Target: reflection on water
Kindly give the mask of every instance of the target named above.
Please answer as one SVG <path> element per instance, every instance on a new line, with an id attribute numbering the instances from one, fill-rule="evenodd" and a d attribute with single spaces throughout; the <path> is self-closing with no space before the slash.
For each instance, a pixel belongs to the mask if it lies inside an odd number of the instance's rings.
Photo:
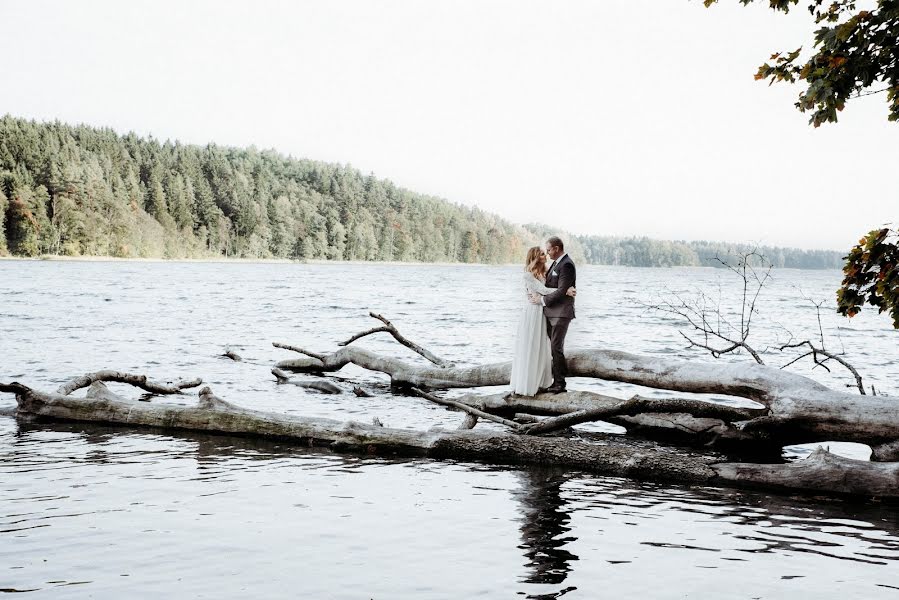
<path id="1" fill-rule="evenodd" d="M 245 438 L 192 434 L 178 435 L 71 424 L 22 424 L 4 417 L 0 421 L 0 562 L 0 588 L 63 597 L 117 597 L 138 585 L 149 596 L 179 590 L 182 597 L 257 597 L 400 598 L 490 597 L 591 598 L 614 594 L 673 599 L 712 590 L 714 597 L 734 598 L 800 596 L 892 598 L 899 589 L 899 506 L 651 484 L 549 468 L 508 469 L 476 464 L 345 456 Z"/>
<path id="2" fill-rule="evenodd" d="M 899 588 L 899 507 L 887 505 L 652 484 L 546 468 L 519 469 L 478 464 L 345 456 L 245 438 L 62 424 L 24 424 L 0 415 L 0 592 L 27 591 L 34 597 L 87 598 L 150 597 L 412 599 L 489 597 L 573 598 L 622 597 L 668 598 L 897 597 Z M 323 351 L 369 325 L 368 309 L 385 313 L 411 338 L 459 365 L 509 358 L 520 293 L 517 268 L 361 265 L 0 262 L 0 377 L 52 390 L 71 375 L 107 368 L 145 372 L 160 379 L 201 376 L 222 398 L 253 409 L 366 421 L 376 416 L 389 427 L 457 427 L 459 416 L 427 402 L 387 393 L 387 378 L 350 367 L 330 378 L 347 392 L 329 397 L 293 386 L 277 386 L 268 369 L 286 354 L 270 344 L 281 341 Z M 600 345 L 665 356 L 691 356 L 670 320 L 620 300 L 633 293 L 700 285 L 715 290 L 723 272 L 706 269 L 624 269 L 584 267 L 579 289 L 578 317 L 569 337 L 571 347 Z M 878 388 L 890 391 L 899 379 L 896 333 L 866 312 L 839 330 L 848 355 L 869 367 L 865 374 Z M 795 302 L 795 285 L 814 298 L 832 297 L 840 273 L 779 271 L 761 310 L 796 328 L 816 328 L 815 314 Z M 637 391 L 621 384 L 574 380 L 572 386 L 623 396 Z M 364 347 L 416 360 L 391 340 L 371 337 L 359 342 Z M 813 375 L 838 388 L 848 380 L 836 370 Z M 375 398 L 357 399 L 344 377 L 377 393 Z M 219 357 L 227 345 L 246 358 L 239 364 Z M 758 333 L 770 340 L 776 325 L 759 318 Z M 193 393 L 167 401 L 193 403 Z M 490 290 L 472 302 L 472 290 Z M 13 401 L 2 395 L 0 409 Z"/>
<path id="3" fill-rule="evenodd" d="M 520 473 L 520 488 L 512 494 L 518 502 L 521 519 L 520 527 L 522 540 L 520 547 L 528 560 L 526 564 L 528 574 L 522 581 L 529 583 L 539 583 L 556 584 L 564 582 L 571 568 L 571 563 L 579 558 L 564 547 L 576 538 L 565 534 L 571 531 L 569 511 L 561 494 L 562 485 L 570 478 L 557 469 L 535 467 Z"/>

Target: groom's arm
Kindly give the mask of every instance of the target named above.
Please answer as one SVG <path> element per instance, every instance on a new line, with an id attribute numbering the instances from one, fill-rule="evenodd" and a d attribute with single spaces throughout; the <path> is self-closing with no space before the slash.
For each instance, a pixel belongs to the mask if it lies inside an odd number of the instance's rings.
<path id="1" fill-rule="evenodd" d="M 561 268 L 558 287 L 555 291 L 542 297 L 544 306 L 553 306 L 566 297 L 567 290 L 574 285 L 576 278 L 574 265 L 570 262 L 566 262 Z"/>

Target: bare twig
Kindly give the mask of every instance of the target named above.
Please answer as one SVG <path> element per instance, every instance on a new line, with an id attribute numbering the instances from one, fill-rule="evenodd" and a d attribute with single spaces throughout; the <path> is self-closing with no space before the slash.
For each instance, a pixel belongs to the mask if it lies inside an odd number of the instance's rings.
<path id="1" fill-rule="evenodd" d="M 387 319 L 381 315 L 370 311 L 370 316 L 384 323 L 384 325 L 367 330 L 357 334 L 345 341 L 338 344 L 340 346 L 346 346 L 363 337 L 376 333 L 383 332 L 390 333 L 398 342 L 412 350 L 434 364 L 445 368 L 453 366 L 453 363 L 438 357 L 426 349 L 408 339 L 399 333 L 398 329 Z"/>
<path id="2" fill-rule="evenodd" d="M 809 351 L 802 354 L 781 367 L 783 369 L 811 355 L 815 367 L 821 367 L 830 372 L 829 368 L 825 363 L 829 360 L 836 361 L 849 371 L 853 376 L 860 394 L 866 395 L 863 379 L 856 369 L 841 356 L 845 351 L 838 354 L 828 351 L 826 347 L 821 311 L 824 301 L 815 301 L 800 291 L 802 297 L 815 307 L 818 329 L 818 336 L 821 346 L 817 346 L 809 340 L 794 342 L 793 334 L 785 327 L 781 326 L 790 336 L 790 340 L 779 347 L 780 351 L 802 347 L 808 347 Z M 820 359 L 819 355 L 826 358 Z"/>
<path id="3" fill-rule="evenodd" d="M 806 346 L 811 350 L 783 366 L 785 367 L 790 365 L 801 359 L 811 355 L 816 366 L 821 366 L 829 371 L 824 362 L 818 358 L 818 355 L 826 356 L 826 360 L 834 360 L 846 368 L 852 374 L 856 381 L 857 386 L 861 395 L 866 395 L 862 377 L 854 367 L 848 362 L 838 355 L 831 353 L 825 349 L 817 347 L 808 340 L 804 340 L 797 343 L 786 344 L 780 347 L 781 350 Z"/>
<path id="4" fill-rule="evenodd" d="M 721 309 L 721 288 L 716 305 L 711 309 L 706 306 L 713 302 L 705 293 L 699 292 L 696 300 L 687 300 L 676 293 L 672 293 L 658 304 L 644 304 L 648 308 L 679 317 L 703 337 L 701 342 L 681 331 L 690 348 L 695 347 L 708 351 L 715 359 L 742 348 L 747 351 L 758 364 L 765 364 L 760 354 L 748 342 L 753 317 L 758 311 L 756 307 L 761 291 L 769 280 L 772 267 L 760 253 L 754 250 L 740 255 L 736 266 L 716 256 L 716 261 L 739 277 L 742 282 L 742 295 L 739 327 L 730 323 Z M 753 258 L 766 265 L 765 270 L 760 274 L 752 264 Z M 715 340 L 721 342 L 723 346 L 714 344 Z"/>
<path id="5" fill-rule="evenodd" d="M 476 417 L 492 421 L 509 427 L 516 431 L 519 429 L 519 424 L 515 422 L 484 411 L 463 403 L 452 400 L 441 398 L 413 386 L 410 391 L 416 395 L 438 404 L 458 409 Z"/>

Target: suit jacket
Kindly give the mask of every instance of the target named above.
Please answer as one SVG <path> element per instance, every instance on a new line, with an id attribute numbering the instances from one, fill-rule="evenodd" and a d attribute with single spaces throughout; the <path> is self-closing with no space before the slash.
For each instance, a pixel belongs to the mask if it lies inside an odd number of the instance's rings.
<path id="1" fill-rule="evenodd" d="M 566 294 L 569 287 L 576 286 L 576 268 L 570 257 L 566 255 L 554 265 L 547 274 L 545 284 L 548 288 L 558 288 L 557 290 L 544 296 L 544 313 L 546 317 L 568 318 L 575 319 L 575 299 Z"/>

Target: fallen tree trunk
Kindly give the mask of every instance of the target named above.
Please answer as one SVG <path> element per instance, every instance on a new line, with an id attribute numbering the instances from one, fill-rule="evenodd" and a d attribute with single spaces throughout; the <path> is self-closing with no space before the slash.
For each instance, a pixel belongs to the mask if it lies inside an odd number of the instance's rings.
<path id="1" fill-rule="evenodd" d="M 194 406 L 133 402 L 114 395 L 101 383 L 94 383 L 85 398 L 53 393 L 43 393 L 15 383 L 0 385 L 0 391 L 15 393 L 20 417 L 235 434 L 284 439 L 305 445 L 374 454 L 391 454 L 478 460 L 501 463 L 550 464 L 571 467 L 602 474 L 695 484 L 745 485 L 899 498 L 899 463 L 872 464 L 818 453 L 814 462 L 804 464 L 754 465 L 723 462 L 720 456 L 705 456 L 609 437 L 599 444 L 556 437 L 542 437 L 468 430 L 445 430 L 414 431 L 326 419 L 296 417 L 241 408 L 218 398 L 207 387 L 200 391 L 198 404 Z"/>
<path id="2" fill-rule="evenodd" d="M 712 465 L 718 476 L 732 482 L 768 488 L 815 490 L 823 492 L 886 497 L 899 497 L 899 462 L 875 463 L 850 459 L 834 455 L 819 447 L 808 458 L 789 464 L 763 464 L 729 463 Z"/>
<path id="3" fill-rule="evenodd" d="M 18 416 L 48 419 L 245 435 L 291 440 L 303 445 L 328 447 L 341 451 L 355 451 L 369 454 L 427 456 L 437 458 L 475 459 L 503 463 L 542 463 L 581 468 L 589 471 L 635 477 L 697 483 L 708 483 L 715 473 L 707 466 L 713 459 L 673 450 L 665 451 L 638 444 L 590 444 L 553 437 L 546 438 L 469 430 L 439 430 L 419 431 L 384 427 L 351 421 L 345 422 L 320 418 L 308 418 L 246 409 L 217 398 L 208 387 L 200 391 L 198 404 L 194 406 L 139 402 L 113 397 L 106 390 L 95 388 L 84 398 L 41 392 L 20 386 L 13 390 L 18 403 Z"/>
<path id="4" fill-rule="evenodd" d="M 899 441 L 899 402 L 884 396 L 865 396 L 833 390 L 807 377 L 759 364 L 690 361 L 637 355 L 613 350 L 594 349 L 570 351 L 566 357 L 570 377 L 588 377 L 680 392 L 730 395 L 752 400 L 766 406 L 767 414 L 740 424 L 739 429 L 748 436 L 788 444 L 828 440 L 857 442 L 875 445 Z M 336 371 L 351 363 L 363 368 L 390 375 L 392 385 L 399 387 L 411 386 L 441 389 L 509 385 L 511 363 L 497 363 L 470 367 L 442 368 L 414 365 L 359 348 L 345 347 L 333 353 L 283 361 L 277 364 L 282 369 L 303 372 Z M 575 410 L 589 410 L 597 407 L 588 401 Z"/>

